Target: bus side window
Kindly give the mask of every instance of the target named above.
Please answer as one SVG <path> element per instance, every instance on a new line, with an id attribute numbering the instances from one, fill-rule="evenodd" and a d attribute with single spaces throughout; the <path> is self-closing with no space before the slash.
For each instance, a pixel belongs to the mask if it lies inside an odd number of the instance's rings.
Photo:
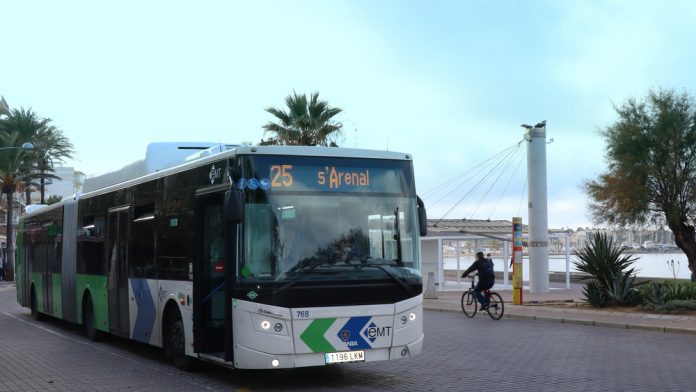
<path id="1" fill-rule="evenodd" d="M 133 221 L 131 225 L 131 245 L 129 249 L 129 277 L 144 278 L 155 278 L 155 260 L 154 256 L 155 236 L 155 213 L 154 202 L 141 206 L 134 207 Z"/>

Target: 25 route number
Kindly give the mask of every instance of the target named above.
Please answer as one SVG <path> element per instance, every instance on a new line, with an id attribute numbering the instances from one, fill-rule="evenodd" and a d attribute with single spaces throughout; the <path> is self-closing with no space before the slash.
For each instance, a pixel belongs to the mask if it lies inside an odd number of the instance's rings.
<path id="1" fill-rule="evenodd" d="M 292 187 L 293 183 L 293 177 L 291 171 L 294 165 L 272 165 L 270 169 L 271 173 L 271 187 L 283 187 L 288 188 Z"/>

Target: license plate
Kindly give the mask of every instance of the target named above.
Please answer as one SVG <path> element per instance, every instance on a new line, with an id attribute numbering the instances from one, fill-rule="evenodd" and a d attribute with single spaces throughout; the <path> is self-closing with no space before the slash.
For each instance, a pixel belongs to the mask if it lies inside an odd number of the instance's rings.
<path id="1" fill-rule="evenodd" d="M 337 363 L 358 362 L 364 362 L 364 353 L 363 349 L 358 351 L 337 352 L 325 353 L 325 360 L 327 364 Z"/>

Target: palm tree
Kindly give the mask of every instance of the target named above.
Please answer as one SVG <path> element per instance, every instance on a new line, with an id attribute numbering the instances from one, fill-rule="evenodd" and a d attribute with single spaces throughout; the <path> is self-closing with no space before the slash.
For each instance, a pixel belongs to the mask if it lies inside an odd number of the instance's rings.
<path id="1" fill-rule="evenodd" d="M 39 118 L 31 109 L 12 109 L 6 119 L 0 120 L 0 147 L 18 147 L 5 150 L 0 154 L 0 167 L 1 195 L 7 195 L 7 266 L 5 270 L 6 279 L 14 280 L 14 245 L 12 229 L 13 194 L 32 178 L 31 173 L 38 169 L 39 173 L 52 170 L 52 163 L 72 155 L 72 146 L 58 129 L 50 125 L 50 119 Z M 31 151 L 24 151 L 19 147 L 28 142 L 32 142 L 36 147 Z M 40 175 L 34 177 L 41 179 Z M 50 144 L 55 142 L 56 146 Z"/>
<path id="2" fill-rule="evenodd" d="M 3 147 L 12 147 L 0 153 L 0 178 L 1 184 L 0 195 L 7 195 L 6 236 L 6 254 L 5 279 L 10 280 L 14 280 L 14 246 L 12 225 L 13 221 L 12 212 L 13 214 L 14 202 L 13 195 L 21 184 L 20 176 L 26 167 L 26 159 L 27 152 L 19 147 L 30 140 L 32 126 L 30 117 L 25 112 L 13 110 L 9 113 L 8 117 L 0 122 L 0 142 Z"/>
<path id="3" fill-rule="evenodd" d="M 35 179 L 39 180 L 39 189 L 41 196 L 40 203 L 45 205 L 45 187 L 47 179 L 61 179 L 53 173 L 55 164 L 73 157 L 74 149 L 72 144 L 67 137 L 65 137 L 61 131 L 54 126 L 50 125 L 50 119 L 42 119 L 39 124 L 40 125 L 33 137 L 33 141 L 34 149 L 32 155 L 35 164 L 33 172 L 30 174 L 28 179 Z"/>
<path id="4" fill-rule="evenodd" d="M 278 145 L 337 146 L 334 137 L 341 134 L 342 124 L 332 118 L 343 111 L 342 109 L 330 107 L 327 101 L 319 101 L 319 92 L 314 92 L 308 100 L 306 94 L 299 95 L 293 91 L 293 94 L 286 97 L 285 102 L 287 106 L 287 111 L 272 107 L 264 109 L 280 120 L 276 123 L 270 122 L 263 126 L 265 133 L 269 132 L 273 134 L 270 138 L 261 141 L 260 145 Z"/>

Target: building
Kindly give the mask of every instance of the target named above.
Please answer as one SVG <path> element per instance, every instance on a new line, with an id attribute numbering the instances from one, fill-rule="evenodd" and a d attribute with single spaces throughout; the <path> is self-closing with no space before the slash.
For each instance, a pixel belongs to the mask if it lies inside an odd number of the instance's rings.
<path id="1" fill-rule="evenodd" d="M 61 197 L 61 199 L 69 197 L 83 190 L 82 189 L 85 178 L 85 174 L 79 171 L 77 171 L 72 167 L 55 167 L 53 174 L 60 178 L 56 179 L 47 179 L 45 186 L 45 200 L 52 196 L 56 196 Z M 40 190 L 33 191 L 31 199 L 32 204 L 38 204 L 40 201 Z"/>

